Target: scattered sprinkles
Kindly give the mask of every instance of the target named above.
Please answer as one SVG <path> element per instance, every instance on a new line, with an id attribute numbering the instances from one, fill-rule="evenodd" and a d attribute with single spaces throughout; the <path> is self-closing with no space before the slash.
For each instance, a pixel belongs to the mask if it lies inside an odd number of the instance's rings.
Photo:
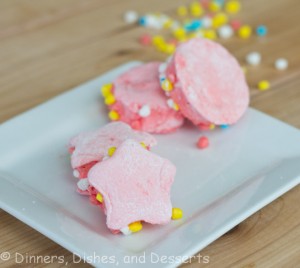
<path id="1" fill-rule="evenodd" d="M 270 87 L 270 82 L 266 80 L 263 80 L 259 82 L 258 85 L 258 89 L 262 91 L 268 90 Z"/>
<path id="2" fill-rule="evenodd" d="M 108 115 L 109 117 L 112 121 L 116 121 L 120 119 L 120 116 L 117 111 L 113 110 L 111 110 Z"/>
<path id="3" fill-rule="evenodd" d="M 130 24 L 134 23 L 138 21 L 138 17 L 139 17 L 137 13 L 138 12 L 132 11 L 127 11 L 124 15 L 124 21 L 129 24 Z"/>
<path id="4" fill-rule="evenodd" d="M 203 137 L 200 137 L 197 143 L 197 147 L 200 149 L 204 149 L 208 147 L 209 145 L 209 139 L 205 136 L 201 136 Z"/>
<path id="5" fill-rule="evenodd" d="M 246 57 L 246 60 L 249 65 L 256 66 L 260 64 L 261 62 L 261 57 L 260 53 L 256 52 L 251 52 L 253 53 L 249 53 Z"/>
<path id="6" fill-rule="evenodd" d="M 129 229 L 132 233 L 141 231 L 143 226 L 142 227 L 142 223 L 139 221 L 132 223 L 128 226 Z"/>
<path id="7" fill-rule="evenodd" d="M 278 70 L 286 70 L 288 67 L 288 62 L 287 60 L 283 58 L 280 58 L 276 60 L 275 63 L 275 68 Z"/>
<path id="8" fill-rule="evenodd" d="M 256 29 L 256 33 L 257 35 L 262 37 L 267 35 L 268 30 L 266 26 L 262 25 L 258 26 Z"/>
<path id="9" fill-rule="evenodd" d="M 175 220 L 181 219 L 183 216 L 183 211 L 179 208 L 173 208 L 172 211 L 172 219 Z"/>

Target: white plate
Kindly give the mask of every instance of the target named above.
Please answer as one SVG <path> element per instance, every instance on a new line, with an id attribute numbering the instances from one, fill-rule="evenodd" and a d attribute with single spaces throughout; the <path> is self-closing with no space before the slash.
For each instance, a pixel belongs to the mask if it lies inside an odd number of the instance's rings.
<path id="1" fill-rule="evenodd" d="M 87 261 L 95 260 L 94 266 L 106 267 L 105 260 L 92 256 L 106 256 L 119 262 L 119 268 L 124 266 L 124 256 L 142 256 L 140 262 L 146 261 L 145 267 L 152 267 L 159 257 L 167 256 L 171 258 L 155 263 L 160 267 L 172 267 L 200 250 L 258 210 L 298 184 L 300 180 L 300 132 L 296 129 L 257 111 L 250 109 L 242 120 L 236 125 L 226 130 L 218 130 L 207 133 L 212 146 L 205 150 L 196 149 L 195 143 L 201 132 L 194 127 L 187 125 L 174 134 L 157 136 L 159 144 L 154 150 L 161 155 L 170 159 L 177 167 L 177 175 L 172 190 L 173 205 L 184 210 L 184 219 L 162 227 L 146 225 L 142 232 L 130 236 L 112 235 L 105 226 L 105 218 L 98 208 L 91 206 L 86 198 L 77 194 L 75 190 L 76 179 L 72 177 L 66 145 L 71 137 L 82 131 L 97 128 L 107 123 L 106 111 L 99 93 L 100 86 L 104 83 L 110 82 L 118 75 L 139 63 L 131 62 L 53 99 L 5 123 L 0 126 L 0 207 L 74 253 L 87 257 Z M 130 267 L 140 267 L 139 263 L 131 263 Z"/>

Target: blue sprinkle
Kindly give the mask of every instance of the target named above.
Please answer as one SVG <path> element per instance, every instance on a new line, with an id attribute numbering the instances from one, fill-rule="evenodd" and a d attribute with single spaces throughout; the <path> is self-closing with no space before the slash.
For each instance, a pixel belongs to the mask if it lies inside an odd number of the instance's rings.
<path id="1" fill-rule="evenodd" d="M 214 2 L 217 4 L 221 7 L 223 6 L 225 1 L 223 0 L 215 0 Z"/>
<path id="2" fill-rule="evenodd" d="M 139 24 L 143 26 L 145 26 L 147 22 L 147 18 L 144 16 L 145 17 L 141 17 L 139 20 Z"/>
<path id="3" fill-rule="evenodd" d="M 229 128 L 229 125 L 227 124 L 223 124 L 225 125 L 220 125 L 221 130 L 222 129 L 226 129 Z"/>
<path id="4" fill-rule="evenodd" d="M 161 82 L 167 79 L 164 77 L 160 78 L 160 80 Z"/>
<path id="5" fill-rule="evenodd" d="M 193 20 L 192 22 L 185 25 L 185 30 L 188 31 L 196 31 L 200 28 L 202 27 L 202 21 L 198 20 Z"/>
<path id="6" fill-rule="evenodd" d="M 265 36 L 267 34 L 268 30 L 266 26 L 262 25 L 261 25 L 257 27 L 256 32 L 258 36 Z"/>

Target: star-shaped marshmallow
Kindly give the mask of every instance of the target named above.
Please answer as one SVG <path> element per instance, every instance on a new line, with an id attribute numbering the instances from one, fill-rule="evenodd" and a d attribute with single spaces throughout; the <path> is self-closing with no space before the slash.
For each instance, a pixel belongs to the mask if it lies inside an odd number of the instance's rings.
<path id="1" fill-rule="evenodd" d="M 134 222 L 143 221 L 153 224 L 166 224 L 171 220 L 172 214 L 172 205 L 170 199 L 170 189 L 174 179 L 176 171 L 175 166 L 168 160 L 158 156 L 150 152 L 134 140 L 129 139 L 125 141 L 117 148 L 112 157 L 93 166 L 88 174 L 89 183 L 102 195 L 106 211 L 108 228 L 112 230 L 121 230 L 127 227 Z"/>

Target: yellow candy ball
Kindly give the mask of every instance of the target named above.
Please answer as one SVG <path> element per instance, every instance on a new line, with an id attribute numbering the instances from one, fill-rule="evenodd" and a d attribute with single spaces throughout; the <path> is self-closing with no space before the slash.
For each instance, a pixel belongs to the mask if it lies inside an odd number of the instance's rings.
<path id="1" fill-rule="evenodd" d="M 169 19 L 163 23 L 165 24 L 163 25 L 165 29 L 167 29 L 171 28 L 171 27 L 173 23 L 174 22 L 170 19 Z"/>
<path id="2" fill-rule="evenodd" d="M 243 39 L 246 39 L 250 37 L 252 33 L 252 28 L 250 26 L 246 25 L 245 25 L 241 27 L 240 28 L 238 32 L 239 37 Z"/>
<path id="3" fill-rule="evenodd" d="M 141 146 L 146 149 L 147 149 L 147 145 L 143 142 L 140 142 Z"/>
<path id="4" fill-rule="evenodd" d="M 230 0 L 232 1 L 227 2 L 225 6 L 226 13 L 227 12 L 231 14 L 234 14 L 239 12 L 241 7 L 241 5 L 239 1 L 235 0 Z"/>
<path id="5" fill-rule="evenodd" d="M 173 86 L 171 82 L 167 79 L 165 79 L 161 84 L 162 89 L 165 91 L 171 91 L 173 90 Z"/>
<path id="6" fill-rule="evenodd" d="M 117 111 L 113 110 L 111 110 L 108 115 L 111 120 L 114 121 L 121 119 L 120 118 L 120 116 Z"/>
<path id="7" fill-rule="evenodd" d="M 217 39 L 217 35 L 215 30 L 209 29 L 208 29 L 204 31 L 204 37 L 208 39 L 213 40 Z"/>
<path id="8" fill-rule="evenodd" d="M 165 42 L 163 37 L 159 35 L 157 35 L 152 38 L 152 43 L 157 46 L 161 44 L 165 43 Z"/>
<path id="9" fill-rule="evenodd" d="M 196 2 L 193 2 L 190 6 L 190 12 L 192 16 L 196 17 L 200 17 L 203 13 L 204 12 L 202 6 L 201 7 L 200 3 Z"/>
<path id="10" fill-rule="evenodd" d="M 113 94 L 108 94 L 110 95 L 106 96 L 104 101 L 106 105 L 111 105 L 115 103 L 116 101 L 116 100 Z"/>
<path id="11" fill-rule="evenodd" d="M 183 16 L 182 17 L 187 15 L 188 13 L 188 11 L 186 7 L 185 6 L 181 6 L 177 8 L 177 13 L 179 16 Z"/>
<path id="12" fill-rule="evenodd" d="M 183 213 L 181 209 L 179 208 L 173 208 L 172 211 L 172 219 L 174 220 L 181 219 L 183 217 Z"/>
<path id="13" fill-rule="evenodd" d="M 258 85 L 258 89 L 262 91 L 267 90 L 270 88 L 270 82 L 266 80 L 263 80 L 259 82 Z"/>
<path id="14" fill-rule="evenodd" d="M 101 193 L 98 193 L 96 197 L 96 198 L 101 204 L 103 201 L 103 195 L 102 197 Z"/>
<path id="15" fill-rule="evenodd" d="M 174 37 L 178 40 L 184 40 L 186 37 L 186 33 L 184 29 L 184 28 L 179 27 L 179 28 L 176 29 L 173 33 Z"/>
<path id="16" fill-rule="evenodd" d="M 139 221 L 135 222 L 132 223 L 128 225 L 130 226 L 128 226 L 130 231 L 134 233 L 135 232 L 137 232 L 143 229 L 141 228 L 143 227 L 141 222 Z"/>
<path id="17" fill-rule="evenodd" d="M 221 8 L 221 6 L 215 2 L 210 2 L 208 7 L 210 11 L 214 12 L 218 12 Z"/>
<path id="18" fill-rule="evenodd" d="M 180 108 L 178 104 L 174 102 L 173 108 L 175 111 L 179 111 L 180 109 Z"/>
<path id="19" fill-rule="evenodd" d="M 227 23 L 228 21 L 228 16 L 224 13 L 218 13 L 217 15 L 213 17 L 212 21 L 212 25 L 214 28 L 218 28 Z"/>
<path id="20" fill-rule="evenodd" d="M 115 147 L 110 147 L 108 150 L 108 156 L 110 156 L 111 157 L 115 152 L 117 148 Z"/>
<path id="21" fill-rule="evenodd" d="M 171 55 L 175 52 L 176 48 L 177 47 L 173 44 L 167 44 L 164 49 L 163 52 L 164 52 L 169 55 Z"/>
<path id="22" fill-rule="evenodd" d="M 102 86 L 101 91 L 103 97 L 105 98 L 110 95 L 112 90 L 113 86 L 112 84 L 106 84 Z"/>

